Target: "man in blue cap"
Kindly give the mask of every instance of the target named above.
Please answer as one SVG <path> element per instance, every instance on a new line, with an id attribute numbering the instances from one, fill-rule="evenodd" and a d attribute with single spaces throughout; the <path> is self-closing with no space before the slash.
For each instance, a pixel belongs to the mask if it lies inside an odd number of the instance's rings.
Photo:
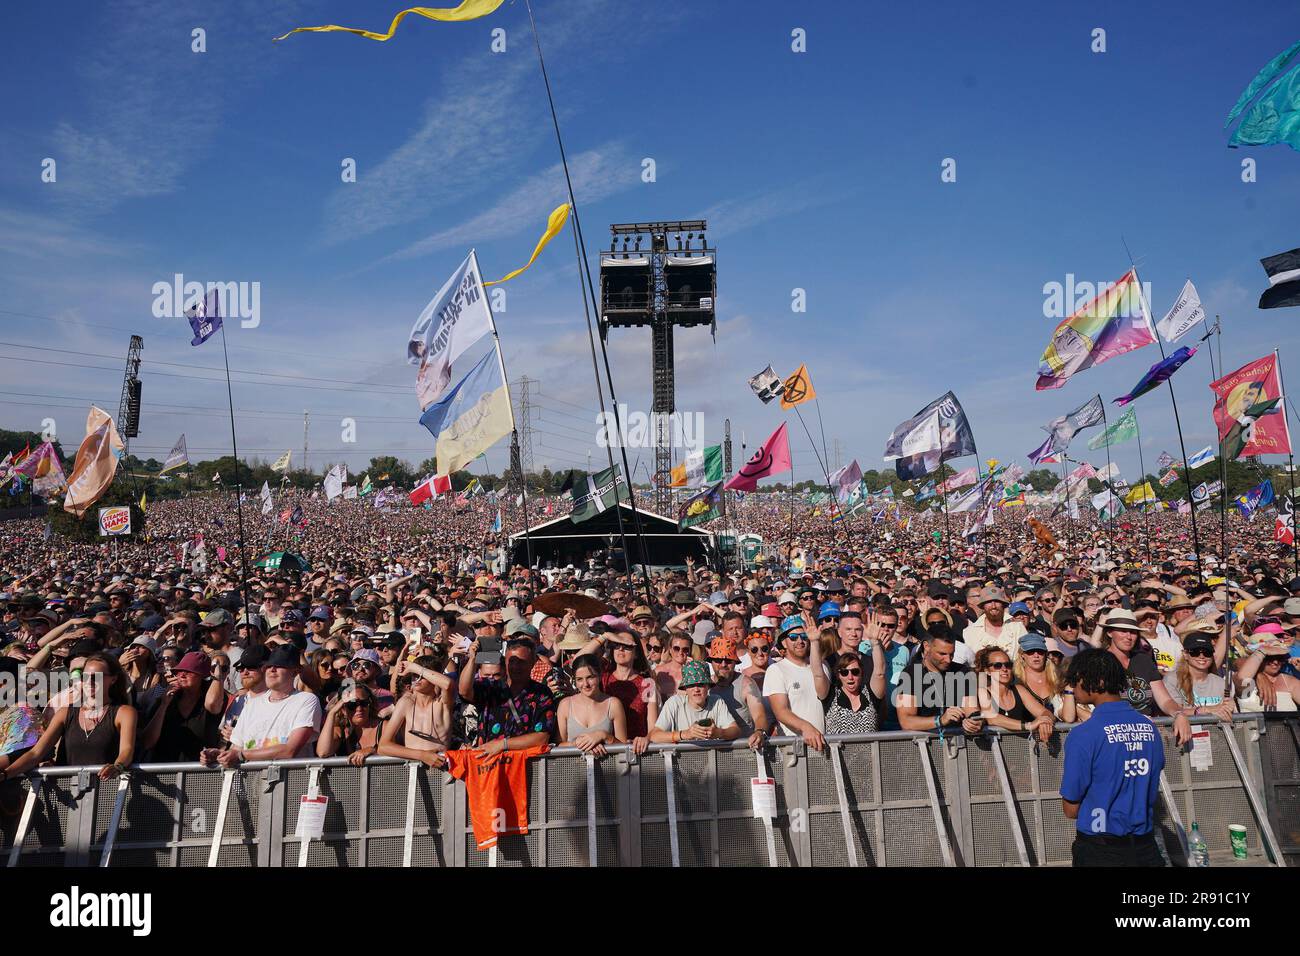
<path id="1" fill-rule="evenodd" d="M 1076 838 L 1072 848 L 1073 866 L 1164 866 L 1154 836 L 1154 812 L 1165 755 L 1161 737 L 1153 722 L 1135 709 L 1124 699 L 1129 683 L 1123 666 L 1110 651 L 1088 648 L 1072 657 L 1066 681 L 1073 686 L 1077 702 L 1094 706 L 1090 719 L 1076 727 L 1065 739 L 1064 769 L 1060 789 L 1065 817 L 1076 821 Z"/>
<path id="2" fill-rule="evenodd" d="M 773 713 L 780 723 L 783 735 L 801 736 L 807 745 L 818 751 L 824 748 L 825 715 L 822 703 L 831 691 L 830 673 L 822 660 L 820 644 L 816 639 L 810 641 L 803 618 L 799 615 L 791 615 L 782 620 L 778 636 L 784 656 L 770 664 L 765 673 L 762 692 L 770 701 Z"/>

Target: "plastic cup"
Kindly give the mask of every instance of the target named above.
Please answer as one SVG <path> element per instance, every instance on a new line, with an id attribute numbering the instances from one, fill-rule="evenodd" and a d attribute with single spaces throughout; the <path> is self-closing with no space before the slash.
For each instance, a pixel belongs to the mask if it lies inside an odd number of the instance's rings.
<path id="1" fill-rule="evenodd" d="M 1236 824 L 1229 825 L 1230 840 L 1233 854 L 1235 859 L 1243 860 L 1247 858 L 1247 829 L 1244 825 Z"/>

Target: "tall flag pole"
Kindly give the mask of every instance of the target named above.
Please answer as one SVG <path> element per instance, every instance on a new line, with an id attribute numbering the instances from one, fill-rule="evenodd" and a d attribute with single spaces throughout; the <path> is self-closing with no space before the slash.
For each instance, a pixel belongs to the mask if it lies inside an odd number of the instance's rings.
<path id="1" fill-rule="evenodd" d="M 1184 477 L 1187 487 L 1188 498 L 1190 504 L 1192 493 L 1192 481 L 1188 465 L 1184 438 L 1171 375 L 1166 381 L 1171 399 L 1184 467 Z M 1203 578 L 1195 505 L 1190 511 L 1194 553 L 1198 580 Z M 1130 262 L 1132 266 L 1140 301 L 1148 324 L 1151 324 L 1150 311 L 1136 266 L 1130 253 Z M 1161 336 L 1156 335 L 1155 340 L 1163 360 L 1166 356 Z"/>
<path id="2" fill-rule="evenodd" d="M 1146 475 L 1140 430 L 1140 424 L 1137 418 L 1136 409 L 1133 409 L 1136 437 L 1139 452 L 1140 476 L 1140 483 L 1147 481 Z M 1149 524 L 1149 512 L 1143 508 L 1143 526 L 1148 565 L 1152 564 Z M 1194 505 L 1189 494 L 1189 502 L 1194 512 Z"/>
<path id="3" fill-rule="evenodd" d="M 1114 549 L 1113 525 L 1114 521 L 1114 507 L 1107 507 L 1108 529 L 1108 538 L 1109 548 L 1113 555 Z M 1111 469 L 1110 441 L 1105 442 L 1107 461 L 1107 474 L 1110 475 Z M 1103 435 L 1109 427 L 1107 420 L 1105 409 L 1105 404 L 1103 401 L 1102 406 L 1102 413 Z M 1110 476 L 1107 481 L 1107 488 L 1109 489 Z"/>
<path id="4" fill-rule="evenodd" d="M 1295 485 L 1294 474 L 1294 460 L 1293 453 L 1288 440 L 1288 468 L 1290 483 L 1287 501 L 1294 516 L 1294 498 L 1293 494 Z M 1293 567 L 1295 575 L 1300 576 L 1300 547 L 1293 532 L 1292 536 L 1293 556 Z M 1287 394 L 1284 385 L 1279 351 L 1274 348 L 1275 362 L 1279 384 L 1279 389 L 1284 399 Z M 1284 400 L 1280 409 L 1285 422 L 1286 413 Z M 1222 498 L 1226 499 L 1226 482 Z M 1294 532 L 1294 517 L 1292 517 L 1293 527 Z"/>

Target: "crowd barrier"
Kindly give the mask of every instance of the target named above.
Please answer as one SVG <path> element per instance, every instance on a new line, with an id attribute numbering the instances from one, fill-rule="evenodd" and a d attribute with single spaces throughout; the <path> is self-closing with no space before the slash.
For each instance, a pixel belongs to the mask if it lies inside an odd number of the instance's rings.
<path id="1" fill-rule="evenodd" d="M 618 745 L 599 761 L 562 747 L 529 764 L 529 834 L 503 836 L 496 851 L 478 851 L 472 835 L 464 785 L 444 772 L 389 758 L 371 758 L 360 768 L 341 760 L 301 759 L 221 771 L 190 764 L 139 765 L 122 778 L 101 782 L 89 768 L 46 768 L 26 780 L 20 814 L 7 821 L 0 857 L 9 865 L 174 867 L 179 866 L 1052 866 L 1069 864 L 1075 824 L 1063 815 L 1059 794 L 1066 726 L 1046 743 L 996 731 L 973 737 L 898 732 L 834 738 L 820 754 L 793 738 L 775 738 L 757 755 L 741 742 L 653 746 L 640 758 Z M 1159 721 L 1168 756 L 1157 811 L 1158 844 L 1172 865 L 1187 865 L 1186 834 L 1196 820 L 1215 865 L 1285 865 L 1300 858 L 1300 723 L 1296 718 L 1240 716 L 1230 725 L 1209 717 L 1192 721 L 1208 733 L 1210 764 L 1199 768 L 1173 741 L 1169 721 Z M 308 840 L 295 835 L 301 798 L 307 794 L 329 796 L 322 837 Z M 775 780 L 775 818 L 756 817 L 750 791 L 753 777 Z M 1249 832 L 1247 860 L 1233 859 L 1228 825 L 1244 824 Z"/>

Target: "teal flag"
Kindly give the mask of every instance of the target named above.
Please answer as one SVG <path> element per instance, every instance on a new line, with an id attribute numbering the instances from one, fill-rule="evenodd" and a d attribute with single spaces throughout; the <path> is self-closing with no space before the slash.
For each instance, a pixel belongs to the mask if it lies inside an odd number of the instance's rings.
<path id="1" fill-rule="evenodd" d="M 1131 409 L 1101 433 L 1089 440 L 1088 445 L 1089 450 L 1096 450 L 1121 443 L 1135 438 L 1138 430 L 1135 414 L 1135 410 Z"/>
<path id="2" fill-rule="evenodd" d="M 1300 55 L 1300 41 L 1269 62 L 1254 78 L 1243 93 L 1225 121 L 1225 129 L 1240 117 L 1240 122 L 1228 142 L 1229 147 L 1286 144 L 1300 152 Z"/>

